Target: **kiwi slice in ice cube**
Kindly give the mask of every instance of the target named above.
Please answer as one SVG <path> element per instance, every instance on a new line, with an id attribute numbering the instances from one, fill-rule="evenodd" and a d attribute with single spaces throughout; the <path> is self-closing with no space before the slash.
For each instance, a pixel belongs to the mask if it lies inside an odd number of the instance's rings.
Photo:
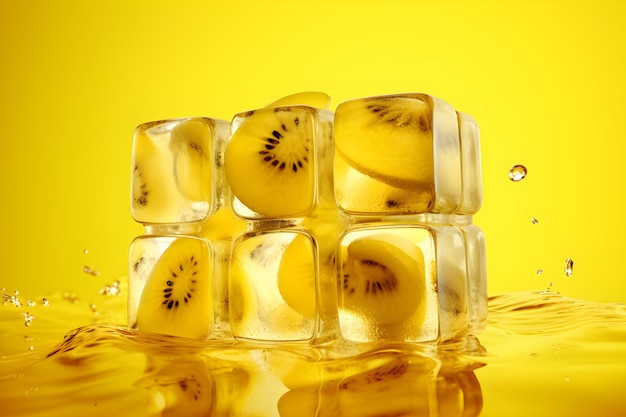
<path id="1" fill-rule="evenodd" d="M 367 320 L 371 320 L 378 325 L 393 325 L 410 318 L 423 321 L 426 315 L 425 292 L 425 276 L 424 255 L 418 246 L 411 241 L 401 236 L 388 232 L 360 237 L 349 243 L 341 271 L 339 304 L 341 308 L 360 315 Z"/>
<path id="2" fill-rule="evenodd" d="M 428 189 L 432 187 L 434 175 L 432 117 L 432 112 L 428 103 L 418 97 L 404 95 L 400 96 L 384 96 L 353 100 L 341 103 L 336 109 L 334 121 L 336 150 L 355 169 L 380 181 L 399 188 L 412 189 Z"/>
<path id="3" fill-rule="evenodd" d="M 316 274 L 315 255 L 311 239 L 302 234 L 298 234 L 294 238 L 288 245 L 283 253 L 278 271 L 278 286 L 280 293 L 287 304 L 296 311 L 308 318 L 315 318 L 316 312 L 316 283 L 315 278 Z"/>
<path id="4" fill-rule="evenodd" d="M 133 141 L 130 206 L 131 214 L 136 221 L 144 223 L 158 223 L 174 221 L 175 212 L 176 192 L 173 182 L 167 177 L 165 168 L 167 164 L 156 144 L 145 132 L 137 130 Z"/>
<path id="5" fill-rule="evenodd" d="M 315 183 L 314 152 L 315 116 L 314 109 L 307 107 L 278 107 L 260 109 L 241 117 L 241 123 L 234 132 L 225 152 L 225 174 L 235 196 L 247 207 L 260 215 L 271 218 L 282 217 L 295 217 L 304 215 L 312 208 L 315 197 L 314 187 Z"/>
<path id="6" fill-rule="evenodd" d="M 200 239 L 180 237 L 174 240 L 163 253 L 154 266 L 148 278 L 138 306 L 136 327 L 140 330 L 190 338 L 203 338 L 207 336 L 212 324 L 212 303 L 210 277 L 212 266 L 212 260 L 210 256 L 207 243 Z"/>
<path id="7" fill-rule="evenodd" d="M 203 119 L 193 118 L 180 121 L 172 130 L 169 146 L 174 159 L 174 175 L 177 187 L 181 194 L 186 198 L 197 201 L 207 201 L 210 197 L 212 188 L 211 165 L 211 149 L 213 133 L 213 127 Z"/>

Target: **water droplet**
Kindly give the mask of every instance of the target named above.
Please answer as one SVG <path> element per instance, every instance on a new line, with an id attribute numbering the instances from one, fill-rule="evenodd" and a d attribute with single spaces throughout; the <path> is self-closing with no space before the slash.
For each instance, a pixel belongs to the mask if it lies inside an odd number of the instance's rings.
<path id="1" fill-rule="evenodd" d="M 92 304 L 89 305 L 90 308 L 92 312 L 97 314 L 97 305 L 92 303 Z"/>
<path id="2" fill-rule="evenodd" d="M 22 314 L 24 318 L 24 324 L 27 328 L 28 327 L 31 325 L 33 320 L 34 320 L 35 316 L 28 312 L 24 313 L 22 313 Z"/>
<path id="3" fill-rule="evenodd" d="M 63 298 L 69 302 L 74 303 L 78 303 L 78 297 L 76 293 L 75 292 L 71 292 L 67 291 L 63 293 Z"/>
<path id="4" fill-rule="evenodd" d="M 104 288 L 100 289 L 100 293 L 103 295 L 110 296 L 115 296 L 120 295 L 121 291 L 119 287 L 120 283 L 119 280 L 115 280 L 110 284 L 105 286 Z"/>
<path id="5" fill-rule="evenodd" d="M 33 301 L 29 299 L 28 301 L 27 299 L 27 305 L 30 307 L 34 307 L 36 304 L 37 303 Z"/>
<path id="6" fill-rule="evenodd" d="M 527 169 L 522 165 L 514 165 L 510 170 L 508 174 L 509 177 L 511 181 L 517 182 L 521 180 L 525 177 L 527 173 Z"/>
<path id="7" fill-rule="evenodd" d="M 573 274 L 573 261 L 571 258 L 567 258 L 565 262 L 565 266 L 564 269 L 565 275 L 569 277 L 570 276 Z"/>
<path id="8" fill-rule="evenodd" d="M 88 249 L 84 249 L 83 252 L 83 254 L 87 255 L 89 252 L 89 250 Z"/>
<path id="9" fill-rule="evenodd" d="M 100 272 L 93 269 L 87 266 L 83 266 L 83 272 L 90 275 L 95 276 L 99 276 L 100 274 Z"/>
<path id="10" fill-rule="evenodd" d="M 50 304 L 48 299 L 46 298 L 42 298 L 42 304 L 44 307 L 48 307 Z"/>
<path id="11" fill-rule="evenodd" d="M 3 303 L 5 304 L 9 303 L 14 305 L 18 308 L 22 307 L 22 305 L 21 301 L 18 296 L 19 292 L 20 291 L 15 291 L 14 295 L 10 295 L 5 293 L 2 296 Z"/>
<path id="12" fill-rule="evenodd" d="M 34 346 L 32 345 L 31 344 L 28 348 L 29 351 L 33 351 L 34 350 Z"/>
<path id="13" fill-rule="evenodd" d="M 536 273 L 538 276 L 542 275 L 543 271 L 543 270 L 544 269 L 541 268 L 537 269 Z"/>
<path id="14" fill-rule="evenodd" d="M 534 217 L 532 217 L 531 220 L 532 224 L 536 224 L 534 225 L 538 224 L 539 221 Z"/>

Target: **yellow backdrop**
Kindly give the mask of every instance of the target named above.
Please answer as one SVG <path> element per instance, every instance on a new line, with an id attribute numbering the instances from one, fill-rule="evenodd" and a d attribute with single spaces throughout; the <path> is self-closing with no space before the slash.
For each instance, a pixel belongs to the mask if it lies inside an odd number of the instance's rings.
<path id="1" fill-rule="evenodd" d="M 143 1 L 95 2 L 67 1 L 0 1 L 0 289 L 38 295 L 59 289 L 87 294 L 126 274 L 127 250 L 132 238 L 143 230 L 130 219 L 128 207 L 131 139 L 134 127 L 143 122 L 165 118 L 203 115 L 228 120 L 237 111 L 259 107 L 281 96 L 303 90 L 322 90 L 333 96 L 333 107 L 342 100 L 370 95 L 425 91 L 476 117 L 481 127 L 485 203 L 475 222 L 486 232 L 490 292 L 552 289 L 566 295 L 601 301 L 626 300 L 626 287 L 622 267 L 626 222 L 622 205 L 626 181 L 624 125 L 626 105 L 626 1 L 556 1 Z M 510 166 L 519 163 L 528 167 L 528 177 L 516 184 L 507 179 Z M 567 278 L 563 271 L 566 257 L 574 260 L 574 274 Z M 97 276 L 83 272 L 84 265 L 101 273 Z"/>

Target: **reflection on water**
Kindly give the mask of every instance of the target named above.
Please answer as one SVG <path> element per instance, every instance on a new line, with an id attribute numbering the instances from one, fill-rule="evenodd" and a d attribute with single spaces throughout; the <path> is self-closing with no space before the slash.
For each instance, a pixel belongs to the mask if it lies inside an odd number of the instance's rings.
<path id="1" fill-rule="evenodd" d="M 601 304 L 569 299 L 554 293 L 524 293 L 502 294 L 490 299 L 490 320 L 484 333 L 438 346 L 430 344 L 370 344 L 331 346 L 315 349 L 295 343 L 283 346 L 235 343 L 231 341 L 193 341 L 139 333 L 110 323 L 125 323 L 123 296 L 83 301 L 78 297 L 48 297 L 47 306 L 6 303 L 0 307 L 0 414 L 10 416 L 224 416 L 363 416 L 590 416 L 624 416 L 626 401 L 622 393 L 626 377 L 626 307 L 622 304 Z M 24 321 L 25 312 L 34 317 L 27 328 Z"/>

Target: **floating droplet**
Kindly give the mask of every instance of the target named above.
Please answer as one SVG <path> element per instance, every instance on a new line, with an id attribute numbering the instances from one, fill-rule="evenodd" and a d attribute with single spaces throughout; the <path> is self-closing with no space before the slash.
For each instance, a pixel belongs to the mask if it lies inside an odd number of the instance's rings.
<path id="1" fill-rule="evenodd" d="M 93 269 L 87 266 L 83 266 L 83 272 L 85 272 L 87 274 L 94 276 L 99 276 L 100 274 L 100 272 Z"/>
<path id="2" fill-rule="evenodd" d="M 99 313 L 97 310 L 97 305 L 92 303 L 92 304 L 89 305 L 90 308 L 92 312 L 96 315 L 100 314 Z"/>
<path id="3" fill-rule="evenodd" d="M 74 303 L 78 303 L 78 297 L 76 293 L 75 292 L 71 292 L 67 291 L 63 293 L 63 298 L 69 302 Z"/>
<path id="4" fill-rule="evenodd" d="M 542 275 L 543 271 L 543 270 L 544 269 L 541 268 L 537 269 L 536 273 L 538 276 Z"/>
<path id="5" fill-rule="evenodd" d="M 50 304 L 48 299 L 46 298 L 42 298 L 42 304 L 44 307 L 48 307 Z"/>
<path id="6" fill-rule="evenodd" d="M 33 301 L 29 299 L 28 301 L 27 299 L 27 305 L 30 307 L 34 307 L 36 304 L 37 303 Z"/>
<path id="7" fill-rule="evenodd" d="M 532 224 L 536 224 L 534 225 L 538 224 L 539 221 L 534 217 L 532 217 L 531 220 Z"/>
<path id="8" fill-rule="evenodd" d="M 571 258 L 567 258 L 566 260 L 564 269 L 565 275 L 569 277 L 570 276 L 573 274 L 573 261 Z"/>
<path id="9" fill-rule="evenodd" d="M 15 291 L 14 295 L 10 295 L 5 293 L 2 294 L 2 299 L 4 304 L 10 303 L 14 305 L 18 308 L 22 307 L 22 305 L 21 301 L 18 296 L 19 292 L 20 291 Z"/>
<path id="10" fill-rule="evenodd" d="M 89 252 L 89 250 L 88 249 L 84 249 L 83 252 L 83 254 L 87 255 Z"/>
<path id="11" fill-rule="evenodd" d="M 28 327 L 32 324 L 32 322 L 35 317 L 35 316 L 28 312 L 24 313 L 22 313 L 22 314 L 24 318 L 24 324 L 27 328 Z"/>
<path id="12" fill-rule="evenodd" d="M 526 168 L 522 165 L 514 165 L 510 170 L 508 174 L 509 177 L 511 181 L 517 182 L 521 180 L 526 176 L 527 172 Z"/>
<path id="13" fill-rule="evenodd" d="M 119 286 L 120 284 L 119 280 L 115 280 L 110 284 L 105 286 L 104 288 L 100 289 L 100 293 L 103 295 L 110 296 L 115 296 L 120 295 L 121 290 L 120 290 Z"/>

